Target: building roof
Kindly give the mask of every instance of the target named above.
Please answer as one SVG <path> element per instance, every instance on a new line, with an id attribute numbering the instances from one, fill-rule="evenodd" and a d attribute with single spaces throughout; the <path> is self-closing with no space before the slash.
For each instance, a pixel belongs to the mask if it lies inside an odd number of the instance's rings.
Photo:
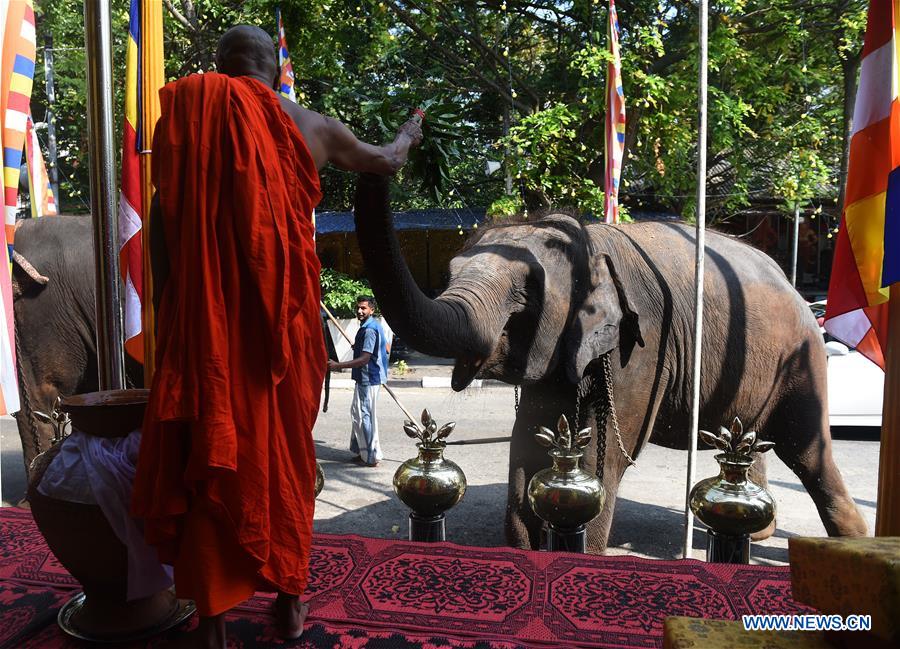
<path id="1" fill-rule="evenodd" d="M 461 225 L 464 231 L 471 231 L 474 224 L 482 224 L 487 220 L 485 208 L 468 208 L 464 209 L 434 209 L 393 212 L 394 226 L 395 230 L 456 230 Z M 328 211 L 316 213 L 316 234 L 346 233 L 354 231 L 353 212 L 341 212 Z M 638 221 L 650 221 L 654 220 L 675 221 L 681 219 L 677 215 L 659 212 L 631 211 L 631 217 Z"/>
<path id="2" fill-rule="evenodd" d="M 484 207 L 471 209 L 436 209 L 403 211 L 393 213 L 394 225 L 395 230 L 456 230 L 460 224 L 465 231 L 471 230 L 474 224 L 482 224 L 486 218 Z M 316 212 L 316 233 L 324 234 L 354 231 L 354 221 L 352 212 Z"/>

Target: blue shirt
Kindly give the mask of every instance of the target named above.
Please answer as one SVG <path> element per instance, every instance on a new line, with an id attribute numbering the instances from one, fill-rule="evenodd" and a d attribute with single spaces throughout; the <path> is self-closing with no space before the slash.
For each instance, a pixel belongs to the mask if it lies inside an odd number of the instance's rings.
<path id="1" fill-rule="evenodd" d="M 376 319 L 371 316 L 362 323 L 356 335 L 353 347 L 354 353 L 354 358 L 358 358 L 365 352 L 371 353 L 371 357 L 368 363 L 362 367 L 353 368 L 351 374 L 353 380 L 364 385 L 378 385 L 386 383 L 387 379 L 388 357 L 384 332 Z"/>

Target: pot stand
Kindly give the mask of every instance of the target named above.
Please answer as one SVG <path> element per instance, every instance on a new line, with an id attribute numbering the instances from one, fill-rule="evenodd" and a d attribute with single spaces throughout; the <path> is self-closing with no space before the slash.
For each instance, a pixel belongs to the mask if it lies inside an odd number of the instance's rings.
<path id="1" fill-rule="evenodd" d="M 582 525 L 574 529 L 569 530 L 559 529 L 552 525 L 548 525 L 547 532 L 547 551 L 563 551 L 581 553 L 586 553 L 586 526 Z"/>
<path id="2" fill-rule="evenodd" d="M 707 532 L 707 562 L 713 563 L 750 564 L 750 538 L 748 534 L 735 536 L 718 533 L 710 528 Z"/>
<path id="3" fill-rule="evenodd" d="M 435 516 L 421 516 L 412 511 L 409 516 L 409 540 L 419 542 L 441 542 L 446 541 L 445 514 L 442 513 Z"/>

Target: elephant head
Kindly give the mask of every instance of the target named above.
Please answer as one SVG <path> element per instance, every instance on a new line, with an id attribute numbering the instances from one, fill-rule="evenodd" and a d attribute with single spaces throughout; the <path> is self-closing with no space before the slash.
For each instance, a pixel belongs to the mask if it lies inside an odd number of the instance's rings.
<path id="1" fill-rule="evenodd" d="M 34 457 L 49 447 L 53 434 L 53 428 L 35 417 L 35 411 L 50 412 L 57 397 L 98 390 L 95 314 L 95 275 L 91 221 L 90 217 L 60 216 L 51 218 L 22 220 L 17 226 L 12 278 L 16 335 L 16 350 L 20 400 L 20 409 L 16 416 L 27 468 Z M 139 385 L 142 374 L 140 365 L 126 357 L 126 373 L 132 385 Z"/>
<path id="2" fill-rule="evenodd" d="M 590 361 L 623 344 L 642 343 L 638 319 L 610 256 L 598 252 L 591 235 L 574 217 L 554 213 L 537 220 L 499 225 L 481 230 L 451 262 L 449 287 L 436 299 L 429 299 L 418 289 L 402 257 L 393 229 L 386 178 L 362 175 L 357 190 L 355 208 L 356 230 L 371 285 L 391 326 L 412 347 L 426 354 L 456 359 L 451 387 L 461 391 L 477 376 L 518 384 L 536 382 L 563 370 L 570 381 L 577 383 Z"/>

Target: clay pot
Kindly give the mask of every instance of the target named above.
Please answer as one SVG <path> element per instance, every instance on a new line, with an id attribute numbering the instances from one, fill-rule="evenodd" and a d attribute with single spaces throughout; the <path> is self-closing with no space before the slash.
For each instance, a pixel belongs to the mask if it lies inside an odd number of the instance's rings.
<path id="1" fill-rule="evenodd" d="M 61 445 L 57 444 L 34 460 L 28 491 L 28 497 L 34 518 L 50 549 L 59 561 L 83 587 L 84 597 L 77 596 L 65 606 L 59 622 L 67 632 L 78 637 L 98 641 L 123 641 L 140 638 L 167 628 L 166 622 L 175 618 L 182 606 L 169 589 L 139 600 L 127 601 L 127 548 L 118 538 L 99 506 L 61 500 L 43 495 L 37 488 L 53 458 L 58 454 Z M 60 407 L 70 413 L 75 427 L 85 433 L 108 437 L 123 436 L 140 426 L 149 390 L 125 390 L 77 395 L 63 401 Z"/>
<path id="2" fill-rule="evenodd" d="M 73 428 L 94 436 L 107 437 L 123 437 L 141 427 L 150 391 L 145 389 L 129 389 L 104 391 L 72 395 L 61 400 L 60 409 L 69 414 Z"/>

